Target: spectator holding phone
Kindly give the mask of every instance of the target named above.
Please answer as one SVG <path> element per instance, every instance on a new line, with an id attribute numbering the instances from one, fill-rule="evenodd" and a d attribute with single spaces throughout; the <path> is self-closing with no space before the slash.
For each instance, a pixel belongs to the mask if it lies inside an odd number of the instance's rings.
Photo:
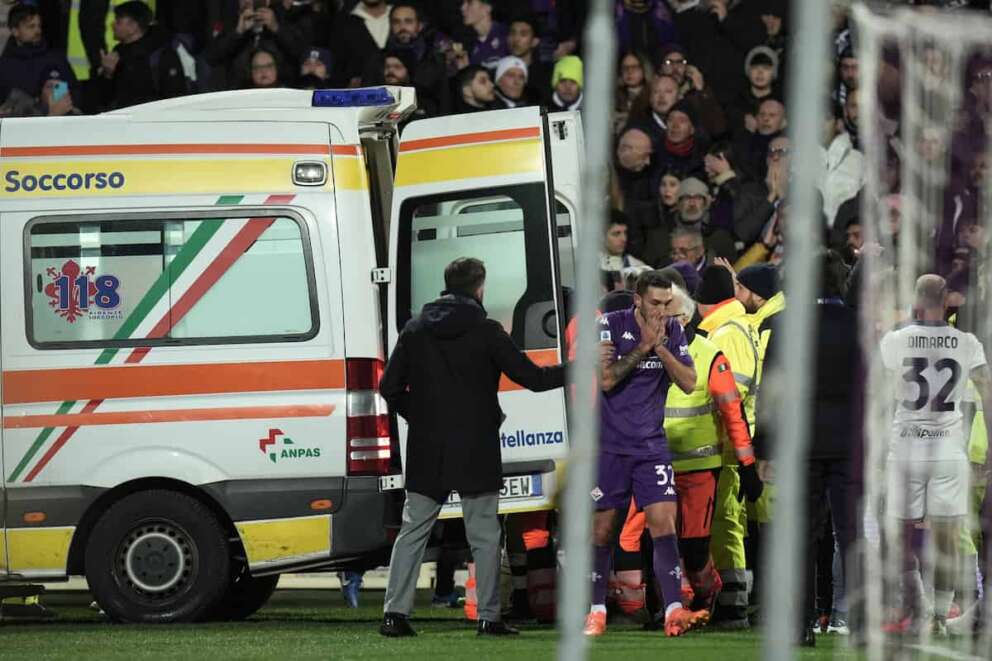
<path id="1" fill-rule="evenodd" d="M 239 12 L 235 24 L 227 26 L 208 46 L 205 52 L 206 59 L 211 66 L 225 67 L 227 87 L 233 87 L 242 81 L 241 73 L 249 69 L 252 56 L 258 50 L 263 49 L 276 55 L 281 68 L 277 75 L 280 80 L 292 80 L 307 46 L 301 33 L 286 19 L 284 5 L 270 0 L 239 0 Z"/>
<path id="2" fill-rule="evenodd" d="M 54 117 L 74 115 L 81 115 L 82 113 L 75 105 L 69 84 L 64 80 L 60 78 L 60 72 L 54 70 L 45 74 L 42 84 L 39 102 L 40 114 Z"/>
<path id="3" fill-rule="evenodd" d="M 42 35 L 42 19 L 38 7 L 24 3 L 19 3 L 10 8 L 8 22 L 11 33 L 0 59 L 0 89 L 19 89 L 30 97 L 37 98 L 41 91 L 42 79 L 49 71 L 56 71 L 59 77 L 69 85 L 75 85 L 76 80 L 64 54 L 49 47 Z"/>
<path id="4" fill-rule="evenodd" d="M 658 69 L 663 75 L 670 76 L 678 85 L 679 98 L 683 100 L 693 108 L 699 120 L 701 129 L 710 137 L 723 135 L 728 128 L 725 114 L 711 89 L 707 87 L 704 75 L 697 66 L 689 62 L 686 49 L 678 44 L 669 44 L 662 49 L 662 57 Z"/>

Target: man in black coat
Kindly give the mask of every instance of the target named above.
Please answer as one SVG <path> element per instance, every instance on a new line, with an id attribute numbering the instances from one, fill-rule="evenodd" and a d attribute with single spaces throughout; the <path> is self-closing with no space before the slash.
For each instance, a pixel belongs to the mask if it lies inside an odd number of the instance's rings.
<path id="1" fill-rule="evenodd" d="M 115 109 L 152 101 L 163 97 L 159 90 L 151 55 L 169 44 L 169 37 L 158 26 L 153 24 L 154 16 L 151 9 L 143 2 L 134 0 L 114 7 L 115 20 L 113 26 L 114 35 L 119 42 L 110 53 L 102 52 L 100 74 L 97 85 L 104 108 Z"/>
<path id="2" fill-rule="evenodd" d="M 805 539 L 806 584 L 801 593 L 805 600 L 803 642 L 809 645 L 816 644 L 810 623 L 815 619 L 815 605 L 812 598 L 815 570 L 815 552 L 823 534 L 826 515 L 831 514 L 840 554 L 842 573 L 849 586 L 854 584 L 851 572 L 857 570 L 851 556 L 854 550 L 858 527 L 856 504 L 861 492 L 856 463 L 860 461 L 862 448 L 862 415 L 861 402 L 864 371 L 857 312 L 843 302 L 847 268 L 839 254 L 831 250 L 820 256 L 821 286 L 816 308 L 815 357 L 811 366 L 788 365 L 792 359 L 783 353 L 783 333 L 773 330 L 768 342 L 754 445 L 763 479 L 771 479 L 770 460 L 774 455 L 773 439 L 788 440 L 787 434 L 772 428 L 779 422 L 780 406 L 784 401 L 781 378 L 786 369 L 813 369 L 811 441 L 807 456 L 805 509 L 807 528 Z"/>
<path id="3" fill-rule="evenodd" d="M 406 325 L 386 366 L 379 389 L 389 406 L 409 423 L 406 459 L 406 497 L 402 526 L 392 552 L 381 634 L 394 637 L 416 635 L 407 620 L 413 605 L 417 576 L 432 527 L 450 491 L 459 491 L 466 531 L 476 566 L 479 623 L 477 633 L 492 635 L 519 633 L 501 621 L 499 593 L 500 525 L 498 519 L 498 494 L 502 481 L 499 429 L 504 417 L 498 399 L 500 375 L 505 373 L 513 381 L 533 391 L 544 391 L 563 386 L 564 366 L 538 367 L 520 351 L 497 320 L 489 320 L 482 305 L 486 270 L 481 260 L 459 257 L 444 269 L 446 291 Z"/>
<path id="4" fill-rule="evenodd" d="M 75 78 L 64 54 L 50 48 L 42 35 L 41 13 L 36 6 L 18 3 L 12 7 L 8 16 L 8 20 L 11 33 L 0 57 L 0 89 L 19 89 L 29 96 L 36 98 L 40 96 L 43 82 L 53 76 L 75 87 Z M 49 74 L 53 71 L 58 72 L 57 77 Z"/>

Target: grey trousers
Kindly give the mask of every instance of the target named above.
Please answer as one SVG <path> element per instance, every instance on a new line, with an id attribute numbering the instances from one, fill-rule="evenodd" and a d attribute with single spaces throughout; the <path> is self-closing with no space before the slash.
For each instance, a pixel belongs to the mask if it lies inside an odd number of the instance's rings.
<path id="1" fill-rule="evenodd" d="M 433 526 L 441 509 L 441 504 L 431 498 L 417 493 L 407 492 L 402 517 L 402 525 L 392 550 L 389 578 L 384 603 L 384 611 L 409 615 L 413 608 L 416 585 L 425 549 Z M 475 564 L 478 605 L 479 620 L 497 621 L 501 620 L 499 589 L 500 550 L 501 530 L 498 515 L 498 494 L 491 493 L 461 498 L 461 503 L 467 537 Z"/>

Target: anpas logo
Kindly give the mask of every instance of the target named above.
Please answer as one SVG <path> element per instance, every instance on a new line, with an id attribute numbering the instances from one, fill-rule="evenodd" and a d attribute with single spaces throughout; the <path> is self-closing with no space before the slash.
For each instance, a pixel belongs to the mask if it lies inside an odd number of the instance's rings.
<path id="1" fill-rule="evenodd" d="M 308 448 L 296 447 L 294 441 L 284 435 L 280 429 L 269 429 L 268 436 L 258 441 L 260 451 L 267 456 L 273 464 L 281 460 L 320 458 L 320 448 L 312 447 Z"/>
<path id="2" fill-rule="evenodd" d="M 562 431 L 556 431 L 538 432 L 534 433 L 523 430 L 518 430 L 509 434 L 505 433 L 501 434 L 501 443 L 503 448 L 523 447 L 562 444 L 564 440 Z"/>
<path id="3" fill-rule="evenodd" d="M 46 173 L 38 175 L 28 174 L 21 175 L 20 170 L 8 170 L 4 176 L 5 186 L 4 190 L 8 193 L 40 191 L 88 190 L 118 189 L 123 188 L 126 182 L 125 176 L 122 172 Z"/>

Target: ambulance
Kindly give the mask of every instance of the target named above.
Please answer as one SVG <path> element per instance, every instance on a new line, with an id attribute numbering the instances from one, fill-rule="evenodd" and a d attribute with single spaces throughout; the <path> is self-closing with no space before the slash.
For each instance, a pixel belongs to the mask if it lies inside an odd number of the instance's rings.
<path id="1" fill-rule="evenodd" d="M 155 102 L 93 117 L 0 120 L 0 467 L 3 479 L 0 581 L 39 582 L 84 575 L 99 606 L 115 621 L 162 622 L 245 618 L 267 601 L 281 572 L 385 565 L 400 521 L 405 422 L 390 415 L 377 389 L 386 356 L 406 321 L 443 289 L 443 267 L 457 256 L 475 256 L 487 264 L 486 307 L 537 364 L 561 360 L 565 294 L 572 286 L 582 132 L 578 115 L 527 108 L 421 120 L 398 127 L 416 109 L 413 89 L 385 87 L 354 90 L 262 90 L 216 93 Z M 501 512 L 550 509 L 568 444 L 563 391 L 534 394 L 505 379 L 501 387 L 503 480 Z M 459 516 L 457 495 L 451 496 L 443 515 Z"/>

